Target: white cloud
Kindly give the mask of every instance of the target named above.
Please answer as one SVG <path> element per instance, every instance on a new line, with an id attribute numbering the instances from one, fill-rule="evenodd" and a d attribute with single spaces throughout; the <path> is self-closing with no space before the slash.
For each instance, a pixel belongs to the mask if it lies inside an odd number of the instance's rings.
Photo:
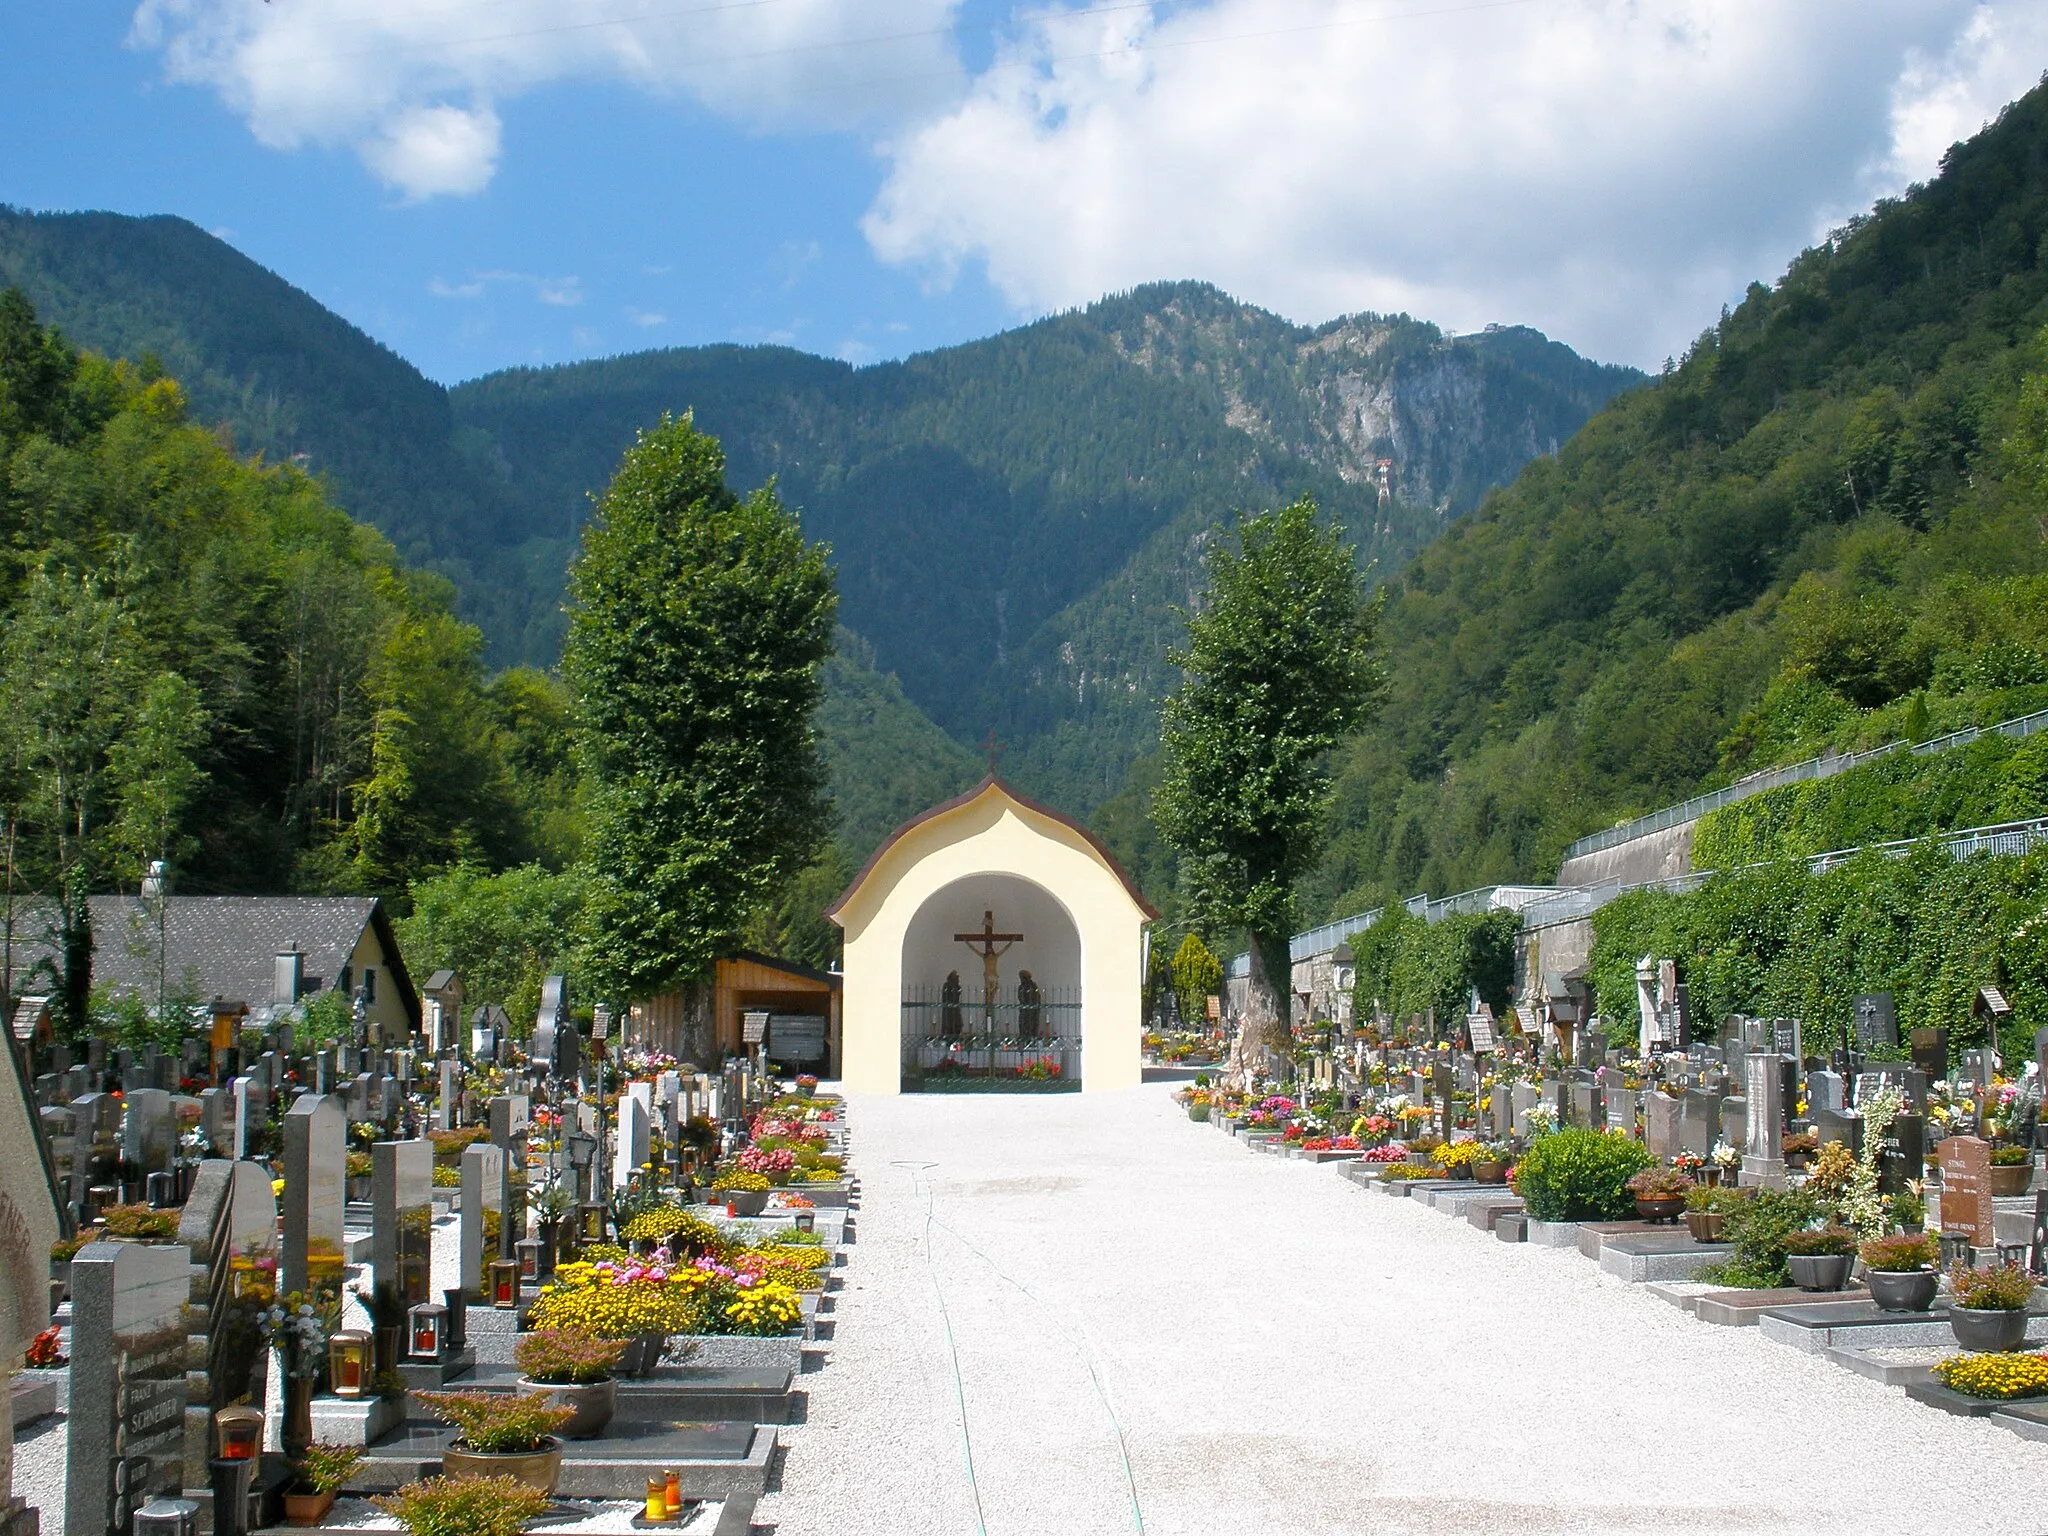
<path id="1" fill-rule="evenodd" d="M 265 144 L 286 150 L 310 143 L 349 146 L 378 178 L 409 199 L 474 193 L 489 183 L 500 155 L 501 131 L 495 104 L 555 81 L 616 80 L 657 95 L 686 97 L 724 116 L 761 128 L 875 128 L 930 111 L 957 92 L 961 80 L 948 27 L 958 0 L 491 0 L 363 0 L 344 6 L 241 0 L 139 0 L 130 36 L 136 46 L 162 51 L 170 79 L 214 89 Z"/>
<path id="2" fill-rule="evenodd" d="M 654 328 L 667 324 L 668 317 L 660 313 L 643 311 L 630 306 L 625 309 L 626 318 L 637 327 Z"/>
<path id="3" fill-rule="evenodd" d="M 858 339 L 850 338 L 840 342 L 837 352 L 838 358 L 859 367 L 873 361 L 877 355 L 877 350 L 873 345 Z"/>
<path id="4" fill-rule="evenodd" d="M 450 283 L 437 277 L 429 281 L 428 290 L 435 297 L 465 300 L 481 299 L 486 289 L 482 281 L 472 281 L 460 283 Z"/>
<path id="5" fill-rule="evenodd" d="M 1048 14 L 1019 33 L 956 106 L 889 139 L 889 174 L 863 226 L 876 253 L 942 284 L 974 262 L 1021 313 L 1045 311 L 1156 278 L 1200 277 L 1305 321 L 1363 309 L 1406 310 L 1463 331 L 1494 320 L 1534 323 L 1600 356 L 1652 364 L 1684 344 L 1751 277 L 1773 277 L 1831 207 L 1930 171 L 1938 149 L 2025 86 L 2043 58 L 2041 21 L 2014 0 L 1806 0 L 1790 5 L 1741 0 L 1571 0 L 1481 7 L 1440 0 L 1433 11 L 1393 0 L 1215 0 L 1191 9 Z"/>

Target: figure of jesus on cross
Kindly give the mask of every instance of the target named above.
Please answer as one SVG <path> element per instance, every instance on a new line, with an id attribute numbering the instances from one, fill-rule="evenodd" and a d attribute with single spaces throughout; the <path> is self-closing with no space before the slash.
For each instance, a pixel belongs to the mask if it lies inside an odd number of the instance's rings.
<path id="1" fill-rule="evenodd" d="M 1023 941 L 1022 933 L 999 933 L 995 931 L 992 911 L 985 910 L 983 930 L 977 932 L 957 933 L 954 937 L 956 941 L 965 943 L 983 958 L 984 970 L 984 1018 L 989 1032 L 993 1034 L 993 1023 L 998 991 L 998 959 L 1012 944 Z"/>

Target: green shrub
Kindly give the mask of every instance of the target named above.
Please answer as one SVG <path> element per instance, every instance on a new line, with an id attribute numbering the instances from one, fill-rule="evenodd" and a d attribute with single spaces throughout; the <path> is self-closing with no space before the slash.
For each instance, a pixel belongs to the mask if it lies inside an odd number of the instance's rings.
<path id="1" fill-rule="evenodd" d="M 1777 1190 L 1759 1189 L 1729 1210 L 1725 1234 L 1734 1247 L 1730 1262 L 1701 1272 L 1703 1280 L 1740 1288 L 1771 1288 L 1789 1283 L 1784 1261 L 1787 1238 L 1829 1213 L 1820 1200 L 1802 1190 Z"/>
<path id="2" fill-rule="evenodd" d="M 574 1415 L 574 1409 L 554 1407 L 551 1393 L 511 1394 L 470 1391 L 445 1392 L 421 1391 L 413 1394 L 439 1418 L 459 1428 L 461 1447 L 484 1454 L 533 1452 L 542 1448 L 543 1442 Z"/>
<path id="3" fill-rule="evenodd" d="M 535 1487 L 509 1476 L 481 1477 L 437 1477 L 404 1486 L 395 1495 L 374 1501 L 397 1519 L 411 1536 L 516 1536 L 546 1509 L 549 1498 Z"/>
<path id="4" fill-rule="evenodd" d="M 1633 1199 L 1627 1188 L 1628 1179 L 1654 1162 L 1643 1145 L 1622 1134 L 1576 1128 L 1560 1131 L 1536 1140 L 1518 1163 L 1513 1184 L 1531 1218 L 1553 1222 L 1610 1220 L 1625 1217 L 1633 1210 Z"/>

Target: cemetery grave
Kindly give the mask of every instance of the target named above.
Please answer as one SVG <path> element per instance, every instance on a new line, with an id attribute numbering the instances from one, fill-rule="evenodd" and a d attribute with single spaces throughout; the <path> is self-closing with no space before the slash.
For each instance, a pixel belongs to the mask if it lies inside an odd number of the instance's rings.
<path id="1" fill-rule="evenodd" d="M 1890 995 L 1859 996 L 1850 1032 L 1821 1052 L 1796 1019 L 1727 1018 L 1711 1043 L 1695 1032 L 1670 966 L 1644 965 L 1641 1033 L 1628 1038 L 1609 1021 L 1518 1014 L 1507 1030 L 1476 1006 L 1461 1028 L 1440 1028 L 1432 1016 L 1310 1027 L 1293 1061 L 1272 1055 L 1233 1092 L 1203 1072 L 1175 1095 L 1190 1116 L 1267 1155 L 1336 1162 L 1342 1179 L 1508 1241 L 1574 1250 L 1609 1276 L 1644 1288 L 1702 1324 L 1758 1328 L 1761 1337 L 1828 1360 L 1947 1411 L 1988 1418 L 2029 1438 L 2048 1438 L 2048 1290 L 2048 1189 L 2039 1189 L 2048 1029 L 2022 1071 L 2003 1074 L 1988 1047 L 1952 1053 L 1946 1030 L 1920 1031 L 1902 1045 Z"/>
<path id="2" fill-rule="evenodd" d="M 748 1058 L 709 1073 L 608 1036 L 602 1008 L 584 1041 L 558 988 L 525 1050 L 493 1029 L 427 1057 L 356 1036 L 295 1051 L 289 1009 L 255 1021 L 223 1049 L 202 1039 L 181 1055 L 48 1045 L 19 1085 L 23 1132 L 48 1158 L 25 1165 L 50 1214 L 29 1263 L 42 1312 L 17 1324 L 35 1342 L 15 1383 L 16 1416 L 60 1425 L 37 1440 L 63 1486 L 46 1528 L 91 1533 L 407 1528 L 402 1501 L 484 1496 L 458 1480 L 509 1475 L 541 1490 L 545 1528 L 601 1535 L 648 1528 L 743 1534 L 778 1456 L 780 1427 L 803 1417 L 802 1375 L 830 1358 L 833 1297 L 855 1225 L 844 1104 L 808 1078 L 781 1084 Z M 33 1536 L 38 1511 L 19 1499 L 0 1511 L 5 1536 Z"/>

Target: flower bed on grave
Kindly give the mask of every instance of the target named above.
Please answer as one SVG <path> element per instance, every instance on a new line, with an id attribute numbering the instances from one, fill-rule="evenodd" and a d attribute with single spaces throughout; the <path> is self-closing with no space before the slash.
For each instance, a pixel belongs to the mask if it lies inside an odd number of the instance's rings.
<path id="1" fill-rule="evenodd" d="M 1987 1353 L 1959 1355 L 1940 1362 L 1931 1369 L 1938 1382 L 1961 1395 L 1994 1400 L 2011 1400 L 2048 1396 L 2048 1356 L 2040 1353 Z"/>
<path id="2" fill-rule="evenodd" d="M 801 1304 L 794 1288 L 770 1273 L 772 1266 L 787 1274 L 795 1263 L 758 1256 L 745 1268 L 735 1268 L 707 1254 L 672 1267 L 658 1256 L 645 1260 L 582 1262 L 562 1266 L 536 1302 L 528 1319 L 531 1328 L 574 1328 L 604 1339 L 628 1339 L 658 1334 L 785 1336 L 801 1323 Z"/>

